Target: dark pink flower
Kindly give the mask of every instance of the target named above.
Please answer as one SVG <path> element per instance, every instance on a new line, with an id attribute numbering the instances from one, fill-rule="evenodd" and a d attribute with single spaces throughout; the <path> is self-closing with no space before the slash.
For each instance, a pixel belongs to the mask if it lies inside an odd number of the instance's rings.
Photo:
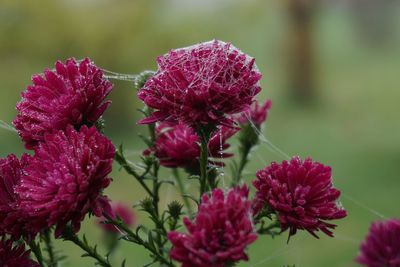
<path id="1" fill-rule="evenodd" d="M 304 161 L 297 157 L 293 157 L 290 161 L 284 161 L 280 164 L 274 162 L 263 170 L 259 170 L 256 175 L 257 179 L 252 182 L 257 190 L 255 197 L 254 208 L 257 213 L 266 205 L 277 213 L 282 230 L 290 229 L 289 236 L 294 235 L 298 229 L 302 229 L 306 230 L 316 237 L 315 232 L 320 230 L 329 236 L 333 236 L 330 229 L 334 229 L 336 225 L 325 222 L 327 221 L 346 217 L 346 212 L 337 202 L 340 195 L 340 191 L 333 187 L 331 168 L 309 158 Z"/>
<path id="2" fill-rule="evenodd" d="M 105 101 L 105 99 L 112 89 L 112 84 L 103 77 L 103 71 L 87 58 L 79 63 L 72 58 L 63 63 L 59 61 L 56 62 L 54 70 L 46 69 L 43 74 L 33 75 L 32 80 L 33 84 L 29 86 L 22 94 L 22 100 L 17 105 L 18 114 L 13 123 L 25 144 L 26 148 L 33 149 L 39 142 L 43 141 L 45 134 L 60 130 L 65 130 L 67 125 L 71 124 L 78 128 L 82 125 L 92 125 L 98 120 L 110 103 L 110 101 Z"/>
<path id="3" fill-rule="evenodd" d="M 116 219 L 117 217 L 121 219 L 124 224 L 128 226 L 132 226 L 134 225 L 136 220 L 135 215 L 133 211 L 130 207 L 123 203 L 111 203 L 111 211 L 113 211 L 109 215 L 111 218 Z M 97 219 L 97 222 L 100 227 L 106 232 L 117 233 L 119 232 L 117 228 L 113 225 L 104 223 L 108 220 L 106 218 L 102 216 Z"/>
<path id="4" fill-rule="evenodd" d="M 25 246 L 21 245 L 13 246 L 12 240 L 5 240 L 4 238 L 0 240 L 0 266 L 3 267 L 40 267 L 40 265 L 30 259 L 30 251 L 25 250 Z"/>
<path id="5" fill-rule="evenodd" d="M 158 121 L 176 121 L 186 123 L 190 125 L 199 124 L 205 125 L 212 124 L 217 125 L 224 124 L 231 125 L 232 121 L 228 117 L 234 114 L 239 113 L 248 108 L 261 89 L 259 83 L 261 75 L 255 65 L 255 60 L 242 52 L 229 43 L 216 40 L 209 42 L 201 43 L 190 47 L 173 50 L 157 59 L 158 69 L 155 75 L 148 80 L 137 95 L 147 105 L 156 110 L 150 117 L 143 119 L 138 123 L 152 123 Z"/>
<path id="6" fill-rule="evenodd" d="M 241 124 L 247 124 L 251 119 L 251 123 L 253 123 L 256 127 L 260 127 L 260 126 L 267 118 L 269 109 L 270 109 L 272 105 L 272 101 L 270 100 L 266 100 L 265 104 L 261 104 L 257 101 L 254 102 L 248 109 L 243 112 L 238 116 L 237 121 Z"/>
<path id="7" fill-rule="evenodd" d="M 192 128 L 182 123 L 176 125 L 169 123 L 162 123 L 156 128 L 157 138 L 154 147 L 144 153 L 154 152 L 155 156 L 159 159 L 161 165 L 167 167 L 178 167 L 191 168 L 198 165 L 198 158 L 200 155 L 200 141 L 198 136 Z M 217 161 L 221 159 L 232 156 L 233 155 L 225 152 L 223 152 L 231 146 L 226 143 L 227 139 L 236 133 L 238 129 L 225 127 L 220 127 L 214 135 L 210 138 L 209 145 L 209 152 L 212 163 L 220 165 L 224 163 Z"/>
<path id="8" fill-rule="evenodd" d="M 15 186 L 19 184 L 23 171 L 25 167 L 30 159 L 29 155 L 24 154 L 20 160 L 15 155 L 11 154 L 5 158 L 0 160 L 0 234 L 9 234 L 15 240 L 19 239 L 22 234 L 27 234 L 25 230 L 26 217 L 18 208 L 19 197 L 14 191 Z"/>
<path id="9" fill-rule="evenodd" d="M 189 233 L 169 232 L 168 237 L 173 245 L 172 249 L 170 253 L 171 258 L 182 263 L 182 267 L 224 267 L 229 264 L 243 260 L 249 260 L 245 252 L 246 247 L 257 239 L 257 235 L 253 226 L 251 208 L 251 203 L 248 199 L 248 189 L 246 185 L 241 188 L 230 189 L 225 195 L 222 189 L 214 189 L 210 196 L 204 194 L 196 217 L 194 221 L 184 218 L 184 223 Z"/>
<path id="10" fill-rule="evenodd" d="M 20 197 L 20 209 L 31 219 L 29 226 L 32 231 L 40 231 L 56 224 L 56 236 L 59 236 L 67 223 L 71 222 L 74 231 L 78 231 L 82 220 L 89 211 L 100 217 L 105 209 L 109 212 L 109 206 L 107 198 L 102 195 L 102 190 L 108 186 L 111 180 L 108 176 L 112 169 L 112 165 L 115 149 L 110 140 L 100 134 L 95 127 L 88 128 L 83 125 L 79 132 L 69 125 L 66 130 L 44 136 L 44 140 L 35 150 L 35 155 L 24 170 L 24 174 L 21 178 L 20 185 L 15 188 Z"/>
<path id="11" fill-rule="evenodd" d="M 372 224 L 368 235 L 361 245 L 360 252 L 356 260 L 359 264 L 369 267 L 400 267 L 400 219 L 390 219 L 385 221 L 379 221 Z"/>

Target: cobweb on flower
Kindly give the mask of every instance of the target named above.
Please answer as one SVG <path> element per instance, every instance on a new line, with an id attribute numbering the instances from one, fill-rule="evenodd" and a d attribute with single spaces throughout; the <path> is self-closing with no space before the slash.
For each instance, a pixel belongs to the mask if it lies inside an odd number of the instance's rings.
<path id="1" fill-rule="evenodd" d="M 171 50 L 167 53 L 157 58 L 158 70 L 148 84 L 139 91 L 139 96 L 145 103 L 160 99 L 158 105 L 162 107 L 157 116 L 166 116 L 161 119 L 172 120 L 177 120 L 189 123 L 196 121 L 204 124 L 210 120 L 227 125 L 232 122 L 220 114 L 233 114 L 241 111 L 260 90 L 259 80 L 261 76 L 253 58 L 244 53 L 230 43 L 217 40 L 207 42 L 200 43 L 190 46 Z"/>

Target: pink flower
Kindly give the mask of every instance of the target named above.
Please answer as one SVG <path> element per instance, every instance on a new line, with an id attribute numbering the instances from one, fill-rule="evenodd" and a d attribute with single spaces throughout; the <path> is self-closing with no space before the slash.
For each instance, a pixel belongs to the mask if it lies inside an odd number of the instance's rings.
<path id="1" fill-rule="evenodd" d="M 172 167 L 195 168 L 198 164 L 198 160 L 200 153 L 199 137 L 193 129 L 185 124 L 179 124 L 161 123 L 157 128 L 157 137 L 154 148 L 145 151 L 145 155 L 152 151 L 159 160 L 161 165 L 167 167 Z M 238 129 L 222 127 L 210 138 L 209 145 L 209 150 L 210 158 L 212 158 L 211 163 L 220 165 L 224 163 L 216 162 L 223 158 L 232 156 L 232 154 L 222 152 L 230 147 L 230 145 L 226 143 L 227 139 L 236 133 Z"/>
<path id="2" fill-rule="evenodd" d="M 379 221 L 372 224 L 368 235 L 361 245 L 360 252 L 356 260 L 359 264 L 369 267 L 400 267 L 400 219 L 390 219 L 385 221 Z"/>
<path id="3" fill-rule="evenodd" d="M 243 112 L 238 116 L 237 121 L 241 124 L 247 124 L 251 119 L 251 123 L 253 123 L 256 127 L 260 127 L 260 126 L 267 118 L 269 109 L 270 109 L 272 105 L 272 101 L 267 99 L 263 105 L 256 101 L 252 104 L 250 108 L 249 108 Z"/>
<path id="4" fill-rule="evenodd" d="M 24 245 L 20 245 L 14 246 L 12 240 L 5 240 L 4 238 L 0 240 L 0 266 L 3 267 L 40 267 L 40 265 L 30 259 L 30 251 L 26 251 Z"/>
<path id="5" fill-rule="evenodd" d="M 138 97 L 147 105 L 156 110 L 150 117 L 143 119 L 138 123 L 152 123 L 158 121 L 175 121 L 182 122 L 192 125 L 198 124 L 231 125 L 233 121 L 227 117 L 236 113 L 240 113 L 248 108 L 261 89 L 259 82 L 261 75 L 254 63 L 255 60 L 242 52 L 229 43 L 216 40 L 209 42 L 201 43 L 190 47 L 173 50 L 157 59 L 158 70 L 154 76 L 149 79 L 138 93 Z"/>
<path id="6" fill-rule="evenodd" d="M 189 233 L 169 232 L 168 237 L 173 245 L 172 249 L 170 253 L 171 258 L 182 263 L 182 267 L 224 267 L 231 263 L 237 262 L 241 260 L 249 260 L 245 252 L 246 247 L 258 238 L 252 223 L 251 203 L 248 199 L 248 189 L 246 185 L 241 188 L 230 189 L 225 195 L 222 189 L 214 189 L 210 196 L 204 194 L 196 217 L 194 221 L 184 218 L 184 223 Z"/>
<path id="7" fill-rule="evenodd" d="M 259 170 L 256 175 L 257 179 L 252 182 L 257 190 L 255 197 L 254 208 L 257 213 L 266 205 L 276 212 L 281 226 L 282 231 L 290 229 L 289 236 L 294 235 L 298 229 L 302 229 L 306 230 L 316 237 L 315 232 L 320 230 L 329 236 L 333 236 L 330 229 L 334 229 L 336 225 L 328 223 L 326 221 L 343 218 L 347 215 L 345 210 L 338 205 L 337 201 L 341 192 L 333 187 L 331 168 L 309 158 L 304 161 L 297 157 L 293 157 L 290 161 L 284 161 L 280 164 L 274 162 L 263 170 Z"/>
<path id="8" fill-rule="evenodd" d="M 111 209 L 112 213 L 108 215 L 115 220 L 118 216 L 126 226 L 133 226 L 135 223 L 135 215 L 133 211 L 130 207 L 123 203 L 112 203 L 111 205 Z M 102 216 L 97 219 L 97 222 L 100 227 L 106 232 L 114 233 L 118 233 L 119 232 L 117 228 L 113 225 L 104 223 L 108 220 L 106 218 Z"/>
<path id="9" fill-rule="evenodd" d="M 11 235 L 12 239 L 16 240 L 20 238 L 22 234 L 28 234 L 25 230 L 26 218 L 23 213 L 19 211 L 18 206 L 19 197 L 14 191 L 15 186 L 18 185 L 23 174 L 23 170 L 29 161 L 30 160 L 30 156 L 26 154 L 22 155 L 21 162 L 15 155 L 11 154 L 5 158 L 0 160 L 0 234 L 7 234 Z"/>
<path id="10" fill-rule="evenodd" d="M 79 63 L 74 58 L 66 60 L 65 64 L 57 60 L 55 66 L 55 70 L 46 69 L 43 74 L 34 75 L 32 78 L 33 85 L 28 86 L 25 92 L 22 93 L 22 100 L 17 105 L 18 114 L 13 123 L 25 144 L 26 149 L 33 149 L 38 143 L 43 141 L 45 134 L 60 130 L 65 130 L 67 125 L 71 124 L 78 128 L 85 124 L 89 126 L 94 124 L 100 117 L 111 102 L 104 100 L 112 89 L 112 84 L 103 77 L 103 72 L 87 58 Z"/>
<path id="11" fill-rule="evenodd" d="M 67 223 L 71 222 L 74 231 L 78 231 L 82 220 L 88 212 L 92 212 L 97 216 L 101 216 L 103 212 L 109 212 L 109 206 L 107 198 L 102 195 L 102 190 L 108 186 L 111 180 L 108 176 L 112 169 L 112 165 L 115 149 L 110 140 L 100 134 L 95 127 L 88 128 L 83 125 L 79 132 L 69 125 L 65 132 L 61 131 L 50 135 L 46 135 L 43 142 L 35 149 L 35 155 L 29 162 L 21 179 L 20 185 L 15 188 L 20 197 L 20 208 L 30 219 L 29 229 L 37 232 L 52 226 L 56 225 L 56 236 L 60 235 Z"/>

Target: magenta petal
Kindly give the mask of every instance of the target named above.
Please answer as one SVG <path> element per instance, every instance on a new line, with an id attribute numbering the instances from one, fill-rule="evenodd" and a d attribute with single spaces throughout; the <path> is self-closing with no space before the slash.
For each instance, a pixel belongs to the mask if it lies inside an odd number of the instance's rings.
<path id="1" fill-rule="evenodd" d="M 38 263 L 30 259 L 30 251 L 25 249 L 25 247 L 23 244 L 14 246 L 12 240 L 7 240 L 3 237 L 0 241 L 0 260 L 1 266 L 10 267 L 41 267 Z"/>
<path id="2" fill-rule="evenodd" d="M 93 124 L 98 120 L 110 103 L 105 100 L 112 88 L 112 84 L 108 80 L 104 78 L 102 70 L 95 65 L 88 58 L 79 63 L 75 59 L 71 58 L 64 63 L 57 61 L 55 65 L 55 70 L 46 69 L 43 75 L 34 75 L 32 78 L 33 85 L 28 86 L 26 90 L 22 93 L 22 99 L 17 105 L 18 114 L 13 123 L 23 141 L 27 149 L 34 149 L 38 144 L 44 140 L 44 136 L 49 133 L 60 130 L 65 130 L 70 123 L 78 128 L 84 123 Z"/>
<path id="3" fill-rule="evenodd" d="M 200 153 L 199 138 L 193 128 L 183 123 L 176 124 L 164 122 L 159 124 L 156 129 L 157 135 L 154 147 L 144 152 L 148 155 L 152 152 L 159 160 L 161 165 L 165 167 L 181 167 L 191 169 L 198 169 L 198 160 Z M 227 139 L 237 132 L 237 129 L 224 127 L 220 127 L 213 136 L 209 142 L 210 163 L 217 165 L 224 164 L 217 161 L 232 156 L 232 154 L 223 152 L 230 146 L 226 143 Z"/>
<path id="4" fill-rule="evenodd" d="M 80 223 L 90 211 L 99 216 L 109 209 L 108 199 L 103 196 L 102 192 L 109 184 L 111 180 L 108 176 L 112 169 L 112 164 L 115 153 L 115 149 L 110 140 L 100 134 L 95 127 L 88 128 L 83 125 L 78 132 L 73 126 L 69 125 L 65 131 L 59 131 L 45 136 L 43 141 L 35 150 L 35 155 L 29 161 L 20 180 L 19 184 L 14 188 L 19 197 L 19 209 L 24 216 L 28 218 L 29 224 L 27 224 L 28 229 L 35 233 L 42 231 L 52 226 L 56 226 L 56 236 L 60 236 L 66 224 L 71 223 L 74 231 L 79 231 Z"/>
<path id="5" fill-rule="evenodd" d="M 336 226 L 326 221 L 343 218 L 347 215 L 346 211 L 337 203 L 339 195 L 339 191 L 333 187 L 332 180 L 331 168 L 309 158 L 302 160 L 298 157 L 294 157 L 289 161 L 284 161 L 280 164 L 275 162 L 256 173 L 257 178 L 252 182 L 256 189 L 256 193 L 254 203 L 254 209 L 257 214 L 266 204 L 278 214 L 278 216 L 282 230 L 290 229 L 289 235 L 295 234 L 297 230 L 306 230 L 316 237 L 315 232 L 321 231 L 329 236 L 333 236 L 330 230 Z"/>
<path id="6" fill-rule="evenodd" d="M 254 59 L 242 52 L 232 45 L 218 40 L 201 43 L 185 48 L 177 49 L 157 58 L 158 70 L 145 84 L 138 93 L 138 97 L 149 107 L 168 115 L 168 117 L 152 117 L 141 121 L 138 123 L 169 120 L 183 122 L 189 125 L 200 124 L 232 125 L 233 121 L 229 117 L 246 109 L 252 102 L 261 89 L 259 82 L 261 75 L 254 63 Z"/>
<path id="7" fill-rule="evenodd" d="M 396 267 L 400 266 L 400 219 L 389 219 L 387 220 L 374 222 L 371 226 L 367 236 L 361 245 L 359 254 L 356 259 L 357 262 L 365 266 L 370 267 L 381 266 Z"/>
<path id="8" fill-rule="evenodd" d="M 171 258 L 182 263 L 182 266 L 199 267 L 213 266 L 224 267 L 228 263 L 232 263 L 249 259 L 245 251 L 248 246 L 256 240 L 257 236 L 253 225 L 251 203 L 248 199 L 249 190 L 247 186 L 232 188 L 226 193 L 221 189 L 215 189 L 211 192 L 211 196 L 204 194 L 200 203 L 198 213 L 193 221 L 184 217 L 184 223 L 189 233 L 169 232 L 168 237 L 173 246 L 170 252 Z"/>

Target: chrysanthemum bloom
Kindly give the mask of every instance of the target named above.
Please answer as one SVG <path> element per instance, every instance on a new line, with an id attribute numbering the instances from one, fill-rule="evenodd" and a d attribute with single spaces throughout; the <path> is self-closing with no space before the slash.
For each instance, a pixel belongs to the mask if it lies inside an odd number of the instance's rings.
<path id="1" fill-rule="evenodd" d="M 74 125 L 77 128 L 85 124 L 89 126 L 95 123 L 100 117 L 111 102 L 104 100 L 112 89 L 112 84 L 104 78 L 102 70 L 97 67 L 87 58 L 79 63 L 72 58 L 63 63 L 59 61 L 55 63 L 55 70 L 46 69 L 43 74 L 33 75 L 32 80 L 33 84 L 29 86 L 22 94 L 22 100 L 17 105 L 18 114 L 13 123 L 25 144 L 26 149 L 33 149 L 40 142 L 44 140 L 44 135 L 58 130 L 65 130 L 68 124 Z"/>
<path id="2" fill-rule="evenodd" d="M 264 123 L 267 118 L 268 114 L 268 112 L 270 109 L 272 105 L 272 101 L 270 100 L 266 100 L 264 104 L 261 104 L 257 101 L 254 102 L 248 109 L 244 111 L 238 116 L 237 121 L 241 124 L 245 124 L 249 123 L 249 121 L 259 128 L 262 123 Z"/>
<path id="3" fill-rule="evenodd" d="M 144 152 L 146 154 L 153 152 L 160 161 L 161 166 L 172 167 L 195 168 L 198 164 L 198 159 L 200 155 L 200 139 L 194 130 L 185 124 L 181 123 L 176 125 L 164 122 L 159 125 L 156 130 L 158 136 L 157 137 L 154 147 Z M 237 132 L 237 130 L 233 128 L 221 127 L 210 139 L 208 146 L 211 163 L 220 165 L 224 163 L 218 162 L 218 160 L 232 156 L 232 154 L 223 152 L 231 146 L 225 141 Z"/>
<path id="4" fill-rule="evenodd" d="M 248 189 L 245 185 L 244 187 L 231 189 L 225 194 L 222 189 L 214 189 L 210 197 L 206 194 L 202 195 L 202 200 L 198 212 L 194 221 L 184 218 L 184 223 L 189 233 L 169 232 L 168 237 L 173 245 L 170 254 L 171 258 L 182 263 L 182 267 L 225 267 L 229 264 L 243 260 L 249 260 L 245 252 L 246 247 L 257 239 L 257 235 L 253 226 L 252 220 L 251 203 L 248 199 Z"/>
<path id="5" fill-rule="evenodd" d="M 111 203 L 111 209 L 112 213 L 108 215 L 115 220 L 117 217 L 121 219 L 124 224 L 128 226 L 133 226 L 135 223 L 135 215 L 133 211 L 130 207 L 123 203 Z M 119 232 L 117 228 L 114 225 L 105 223 L 107 220 L 105 217 L 101 217 L 97 219 L 97 221 L 98 225 L 106 232 L 117 233 Z"/>
<path id="6" fill-rule="evenodd" d="M 5 240 L 4 238 L 0 240 L 0 266 L 3 267 L 39 267 L 41 266 L 37 263 L 31 260 L 29 256 L 30 254 L 30 250 L 26 251 L 24 245 L 13 246 L 12 240 Z"/>
<path id="7" fill-rule="evenodd" d="M 190 125 L 211 125 L 232 124 L 232 120 L 227 117 L 241 112 L 249 107 L 261 89 L 259 82 L 261 75 L 255 64 L 255 60 L 242 52 L 229 43 L 216 40 L 209 42 L 201 43 L 193 46 L 174 50 L 163 56 L 157 57 L 158 69 L 155 75 L 148 80 L 137 95 L 148 106 L 156 110 L 151 116 L 140 121 L 139 123 L 151 123 L 164 120 L 184 122 Z"/>
<path id="8" fill-rule="evenodd" d="M 24 214 L 20 212 L 18 205 L 19 197 L 14 191 L 15 186 L 19 184 L 23 171 L 23 169 L 28 163 L 30 156 L 24 154 L 20 160 L 15 155 L 11 154 L 6 157 L 7 158 L 0 159 L 0 234 L 10 234 L 14 240 L 19 239 L 22 234 L 28 234 L 24 231 L 24 227 L 26 220 Z"/>
<path id="9" fill-rule="evenodd" d="M 259 211 L 266 205 L 276 212 L 281 226 L 282 231 L 290 229 L 289 236 L 294 235 L 298 229 L 306 230 L 316 237 L 315 232 L 320 230 L 329 236 L 334 236 L 330 229 L 334 229 L 336 225 L 325 222 L 327 221 L 346 217 L 346 212 L 337 202 L 340 195 L 340 191 L 333 187 L 331 168 L 309 158 L 304 161 L 297 157 L 293 157 L 290 161 L 284 161 L 280 164 L 275 162 L 263 169 L 258 171 L 256 175 L 257 177 L 253 184 L 257 190 L 254 203 L 255 212 Z"/>
<path id="10" fill-rule="evenodd" d="M 379 221 L 372 224 L 368 235 L 361 245 L 360 252 L 356 260 L 359 263 L 368 267 L 400 267 L 400 219 L 390 219 L 385 221 Z"/>
<path id="11" fill-rule="evenodd" d="M 112 169 L 112 165 L 115 149 L 110 140 L 100 134 L 95 127 L 88 128 L 83 125 L 79 132 L 69 125 L 66 130 L 45 136 L 44 141 L 35 150 L 35 155 L 24 170 L 24 174 L 21 178 L 20 185 L 15 188 L 20 197 L 20 208 L 31 219 L 29 226 L 34 231 L 40 231 L 56 224 L 56 236 L 60 235 L 66 224 L 70 222 L 74 231 L 78 231 L 82 220 L 89 211 L 100 217 L 103 212 L 109 212 L 110 207 L 107 198 L 102 195 L 102 190 L 108 186 L 111 180 L 108 176 Z"/>

